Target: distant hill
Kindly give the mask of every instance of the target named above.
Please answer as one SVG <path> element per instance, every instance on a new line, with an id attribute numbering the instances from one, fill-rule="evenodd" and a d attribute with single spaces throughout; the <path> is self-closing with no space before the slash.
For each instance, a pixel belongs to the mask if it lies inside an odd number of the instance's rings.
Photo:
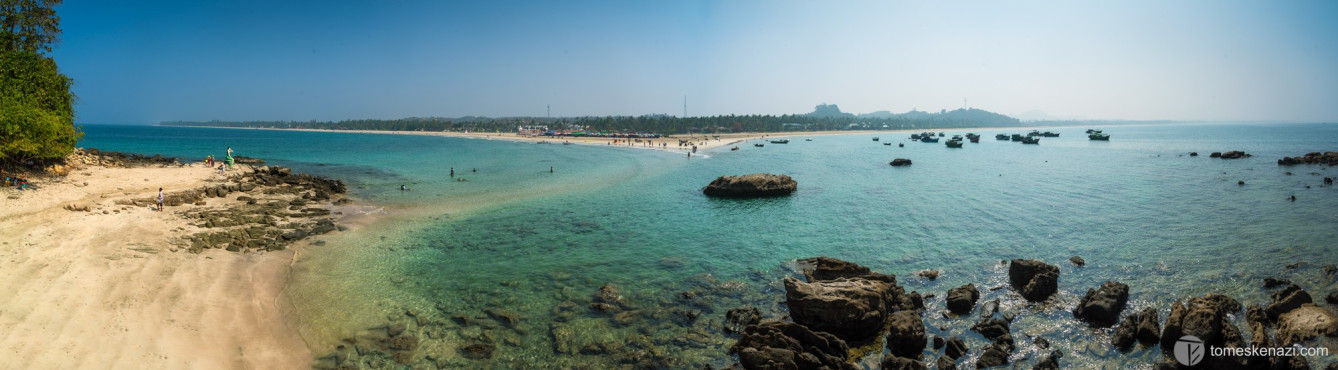
<path id="1" fill-rule="evenodd" d="M 824 104 L 826 103 L 815 106 L 814 112 L 806 114 L 804 116 L 826 118 L 852 118 L 856 116 L 854 114 L 841 112 L 839 108 L 836 104 Z"/>

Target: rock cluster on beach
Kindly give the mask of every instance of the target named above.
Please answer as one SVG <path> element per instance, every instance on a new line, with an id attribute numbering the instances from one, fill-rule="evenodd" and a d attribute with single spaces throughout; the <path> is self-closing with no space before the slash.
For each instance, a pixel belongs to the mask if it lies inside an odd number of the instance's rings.
<path id="1" fill-rule="evenodd" d="M 195 206 L 178 211 L 197 227 L 214 230 L 199 232 L 185 237 L 187 250 L 196 253 L 209 249 L 271 251 L 284 249 L 287 245 L 311 236 L 327 233 L 339 229 L 330 218 L 331 211 L 321 206 L 347 202 L 343 195 L 348 190 L 341 181 L 305 174 L 294 174 L 287 168 L 270 166 L 249 169 L 225 179 L 222 184 L 164 194 L 164 204 L 168 207 Z M 145 207 L 156 207 L 156 198 L 141 198 L 117 202 L 118 204 Z M 231 197 L 239 203 L 222 207 L 208 207 L 207 199 Z"/>
<path id="2" fill-rule="evenodd" d="M 1311 152 L 1302 156 L 1294 157 L 1284 157 L 1278 160 L 1276 164 L 1291 166 L 1289 165 L 1310 164 L 1320 164 L 1332 166 L 1338 165 L 1338 152 Z"/>
<path id="3" fill-rule="evenodd" d="M 789 195 L 797 190 L 797 182 L 789 176 L 759 173 L 739 176 L 721 176 L 710 183 L 701 191 L 708 196 L 719 197 L 768 197 Z"/>

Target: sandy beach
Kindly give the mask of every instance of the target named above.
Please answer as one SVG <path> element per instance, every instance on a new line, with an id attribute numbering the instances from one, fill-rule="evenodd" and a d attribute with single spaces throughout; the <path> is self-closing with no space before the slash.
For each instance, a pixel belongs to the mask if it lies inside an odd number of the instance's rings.
<path id="1" fill-rule="evenodd" d="M 159 186 L 169 193 L 220 183 L 225 177 L 202 165 L 126 167 L 77 166 L 64 180 L 40 181 L 38 190 L 5 189 L 0 196 L 0 298 L 0 347 L 4 348 L 0 368 L 114 368 L 215 369 L 248 368 L 285 369 L 310 367 L 312 355 L 290 320 L 291 305 L 282 292 L 297 245 L 284 251 L 240 253 L 208 248 L 199 254 L 187 253 L 181 238 L 198 230 L 177 212 L 189 208 L 226 206 L 238 202 L 235 197 L 207 199 L 208 206 L 185 205 L 156 212 L 153 207 L 119 205 L 115 202 L 156 197 Z M 87 206 L 88 210 L 68 211 L 69 205 Z"/>

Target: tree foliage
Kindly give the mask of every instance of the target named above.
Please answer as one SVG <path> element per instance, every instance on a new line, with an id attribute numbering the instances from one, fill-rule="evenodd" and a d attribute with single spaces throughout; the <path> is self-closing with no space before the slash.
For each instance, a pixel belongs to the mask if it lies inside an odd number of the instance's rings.
<path id="1" fill-rule="evenodd" d="M 59 1 L 0 0 L 0 44 L 3 48 L 0 52 L 0 162 L 9 162 L 63 158 L 73 150 L 82 134 L 73 123 L 74 116 L 73 105 L 75 98 L 70 90 L 73 80 L 60 73 L 54 60 L 39 53 L 50 50 L 59 29 L 53 8 Z"/>

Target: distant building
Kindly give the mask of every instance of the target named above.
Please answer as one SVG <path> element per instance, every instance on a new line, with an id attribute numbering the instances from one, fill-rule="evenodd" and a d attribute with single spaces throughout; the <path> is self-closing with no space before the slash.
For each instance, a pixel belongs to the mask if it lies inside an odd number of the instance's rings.
<path id="1" fill-rule="evenodd" d="M 527 126 L 522 125 L 517 127 L 517 135 L 526 136 L 538 136 L 542 134 L 548 130 L 548 127 L 543 125 Z"/>

